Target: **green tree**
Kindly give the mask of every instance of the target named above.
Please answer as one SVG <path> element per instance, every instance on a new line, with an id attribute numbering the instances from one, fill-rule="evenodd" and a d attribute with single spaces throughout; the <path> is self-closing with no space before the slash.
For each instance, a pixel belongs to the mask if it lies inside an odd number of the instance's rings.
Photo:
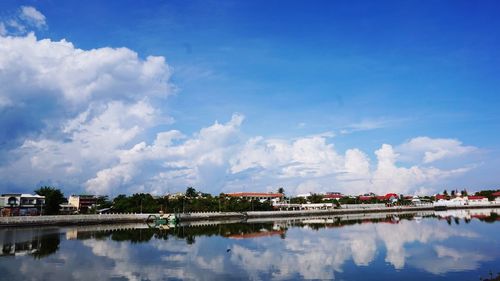
<path id="1" fill-rule="evenodd" d="M 301 197 L 293 197 L 295 198 L 291 198 L 290 201 L 291 204 L 306 204 L 307 202 L 307 200 L 305 198 Z"/>
<path id="2" fill-rule="evenodd" d="M 286 193 L 285 192 L 284 188 L 283 187 L 279 187 L 277 191 L 277 193 L 282 194 Z"/>
<path id="3" fill-rule="evenodd" d="M 312 203 L 321 203 L 323 198 L 323 196 L 319 194 L 312 194 L 308 197 L 308 201 Z"/>
<path id="4" fill-rule="evenodd" d="M 110 207 L 112 206 L 112 202 L 107 195 L 105 196 L 98 196 L 96 202 L 97 209 L 111 208 Z"/>
<path id="5" fill-rule="evenodd" d="M 197 197 L 198 194 L 197 193 L 196 189 L 192 187 L 187 187 L 185 194 L 185 196 L 189 198 L 193 198 Z"/>
<path id="6" fill-rule="evenodd" d="M 45 196 L 45 207 L 44 214 L 49 215 L 55 215 L 59 213 L 60 205 L 66 201 L 62 192 L 58 189 L 53 187 L 48 186 L 44 186 L 34 191 L 37 195 Z"/>
<path id="7" fill-rule="evenodd" d="M 443 195 L 447 196 L 448 194 L 447 190 L 446 189 L 443 191 Z"/>

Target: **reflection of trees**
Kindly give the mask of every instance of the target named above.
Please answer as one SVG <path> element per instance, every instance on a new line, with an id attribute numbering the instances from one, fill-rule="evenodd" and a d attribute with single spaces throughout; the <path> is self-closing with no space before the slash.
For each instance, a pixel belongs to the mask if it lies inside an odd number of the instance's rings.
<path id="1" fill-rule="evenodd" d="M 500 218 L 498 214 L 496 213 L 492 213 L 490 214 L 492 215 L 483 217 L 477 218 L 481 221 L 488 223 L 493 223 L 500 220 Z"/>
<path id="2" fill-rule="evenodd" d="M 52 234 L 48 234 L 41 237 L 36 241 L 32 241 L 38 243 L 37 251 L 36 249 L 32 254 L 33 258 L 40 259 L 46 257 L 56 252 L 59 248 L 60 240 L 59 233 L 56 233 Z"/>
<path id="3" fill-rule="evenodd" d="M 148 242 L 153 237 L 155 233 L 155 229 L 136 229 L 132 230 L 121 230 L 113 231 L 111 235 L 111 239 L 114 241 L 119 241 L 117 242 L 125 241 L 129 241 L 132 243 L 137 243 Z"/>
<path id="4" fill-rule="evenodd" d="M 115 230 L 79 232 L 76 238 L 80 240 L 93 239 L 101 240 L 109 238 L 114 241 L 129 241 L 133 243 L 149 242 L 153 237 L 157 239 L 167 240 L 169 236 L 181 239 L 185 239 L 187 244 L 194 244 L 197 236 L 221 236 L 228 237 L 232 235 L 239 235 L 264 232 L 269 232 L 273 230 L 274 223 L 255 223 L 251 224 L 245 223 L 238 223 L 234 224 L 205 225 L 201 226 L 178 226 L 174 228 L 164 229 L 159 228 L 139 229 L 129 229 Z"/>
<path id="5" fill-rule="evenodd" d="M 316 222 L 311 222 L 307 220 L 303 221 L 295 221 L 291 224 L 294 226 L 303 227 L 307 227 L 314 230 L 319 230 L 325 228 L 331 228 L 340 227 L 359 224 L 374 223 L 390 223 L 392 224 L 397 223 L 401 220 L 413 220 L 416 214 L 401 214 L 396 216 L 392 215 L 388 215 L 383 218 L 368 218 L 344 219 L 340 217 L 326 218 L 321 218 Z"/>

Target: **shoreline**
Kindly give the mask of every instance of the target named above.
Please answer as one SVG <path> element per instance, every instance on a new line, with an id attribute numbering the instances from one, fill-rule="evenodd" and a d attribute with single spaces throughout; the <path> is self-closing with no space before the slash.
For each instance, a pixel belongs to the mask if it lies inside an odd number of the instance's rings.
<path id="1" fill-rule="evenodd" d="M 370 207 L 351 209 L 333 209 L 311 210 L 275 211 L 259 211 L 237 212 L 207 212 L 185 213 L 176 214 L 181 222 L 191 221 L 206 221 L 236 219 L 243 221 L 262 218 L 285 218 L 302 217 L 322 215 L 337 215 L 352 214 L 375 213 L 395 213 L 425 211 L 441 211 L 432 206 L 409 207 L 403 206 L 397 207 L 386 207 L 370 208 Z M 45 216 L 29 216 L 7 217 L 0 217 L 0 227 L 25 226 L 57 226 L 80 225 L 112 224 L 123 223 L 145 223 L 150 213 L 146 214 L 107 214 L 85 215 L 67 215 Z M 469 209 L 500 208 L 500 204 L 477 204 L 479 205 L 457 206 L 449 206 L 445 210 Z"/>

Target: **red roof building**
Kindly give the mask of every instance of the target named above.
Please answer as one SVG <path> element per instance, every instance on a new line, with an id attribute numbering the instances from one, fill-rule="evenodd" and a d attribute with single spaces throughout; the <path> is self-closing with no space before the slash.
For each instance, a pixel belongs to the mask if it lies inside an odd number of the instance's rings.
<path id="1" fill-rule="evenodd" d="M 385 195 L 384 198 L 386 200 L 398 199 L 400 197 L 397 194 L 393 193 L 389 193 Z"/>
<path id="2" fill-rule="evenodd" d="M 468 200 L 483 200 L 487 198 L 488 197 L 482 196 L 468 196 Z"/>
<path id="3" fill-rule="evenodd" d="M 492 196 L 496 197 L 500 197 L 500 191 L 492 193 Z"/>
<path id="4" fill-rule="evenodd" d="M 327 194 L 323 196 L 323 200 L 335 199 L 339 199 L 343 197 L 343 195 L 341 194 Z"/>
<path id="5" fill-rule="evenodd" d="M 449 198 L 445 195 L 438 194 L 435 196 L 436 200 L 446 200 Z"/>

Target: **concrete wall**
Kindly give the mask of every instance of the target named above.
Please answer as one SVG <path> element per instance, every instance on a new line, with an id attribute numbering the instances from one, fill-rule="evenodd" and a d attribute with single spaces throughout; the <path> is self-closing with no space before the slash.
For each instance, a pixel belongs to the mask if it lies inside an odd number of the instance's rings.
<path id="1" fill-rule="evenodd" d="M 102 214 L 100 215 L 67 215 L 45 216 L 28 216 L 6 217 L 0 217 L 0 226 L 17 225 L 59 225 L 82 224 L 116 223 L 123 222 L 140 222 L 146 220 L 149 214 Z"/>

